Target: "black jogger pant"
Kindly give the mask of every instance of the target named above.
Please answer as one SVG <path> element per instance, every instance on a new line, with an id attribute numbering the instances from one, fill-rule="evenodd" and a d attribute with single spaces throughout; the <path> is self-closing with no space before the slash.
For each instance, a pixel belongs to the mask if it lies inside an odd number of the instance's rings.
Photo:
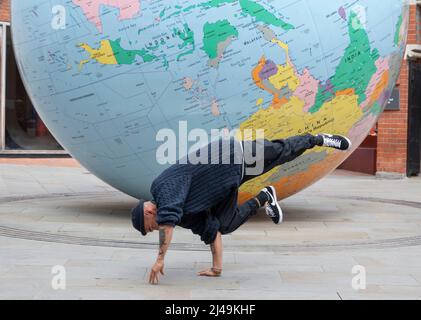
<path id="1" fill-rule="evenodd" d="M 317 144 L 317 139 L 314 135 L 306 134 L 308 135 L 296 136 L 283 140 L 272 140 L 274 141 L 263 140 L 259 142 L 253 141 L 248 142 L 254 144 L 259 143 L 263 143 L 264 153 L 264 170 L 262 175 L 268 172 L 277 166 L 294 160 L 310 149 L 314 148 Z M 237 229 L 248 220 L 251 216 L 255 215 L 259 206 L 255 199 L 251 199 L 230 213 L 225 211 L 219 206 L 214 208 L 216 216 L 220 212 L 226 212 L 225 216 L 218 216 L 224 235 L 231 233 Z M 252 175 L 245 175 L 243 179 L 242 184 L 257 177 Z M 231 203 L 223 203 L 222 206 L 231 206 Z M 237 201 L 235 198 L 230 201 Z M 248 166 L 254 166 L 252 165 L 245 165 Z"/>

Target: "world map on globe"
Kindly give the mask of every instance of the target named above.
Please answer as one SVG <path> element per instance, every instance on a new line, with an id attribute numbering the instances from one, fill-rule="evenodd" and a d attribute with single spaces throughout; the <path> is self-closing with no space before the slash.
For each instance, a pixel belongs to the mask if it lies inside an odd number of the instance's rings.
<path id="1" fill-rule="evenodd" d="M 160 129 L 171 128 L 180 136 L 180 122 L 186 123 L 189 129 L 201 128 L 210 134 L 212 129 L 265 129 L 265 139 L 280 139 L 299 134 L 325 132 L 346 135 L 352 140 L 354 149 L 360 145 L 386 106 L 398 77 L 405 47 L 408 19 L 408 3 L 402 0 L 321 0 L 315 1 L 293 0 L 280 1 L 260 0 L 61 0 L 13 0 L 12 5 L 12 32 L 18 65 L 28 92 L 39 114 L 59 142 L 90 171 L 108 183 L 126 193 L 139 198 L 148 198 L 151 182 L 167 167 L 158 163 L 155 152 L 161 143 L 155 138 Z M 240 191 L 240 201 L 250 198 L 269 183 L 277 187 L 280 198 L 286 198 L 309 186 L 339 166 L 352 152 L 343 153 L 324 148 L 314 148 L 295 160 L 243 185 Z"/>

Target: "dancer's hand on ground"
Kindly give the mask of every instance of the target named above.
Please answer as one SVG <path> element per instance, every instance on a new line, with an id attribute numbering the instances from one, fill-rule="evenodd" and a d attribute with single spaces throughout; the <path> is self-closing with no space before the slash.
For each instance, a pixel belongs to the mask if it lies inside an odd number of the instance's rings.
<path id="1" fill-rule="evenodd" d="M 220 277 L 222 273 L 222 269 L 214 268 L 210 268 L 197 273 L 198 276 L 213 277 Z"/>
<path id="2" fill-rule="evenodd" d="M 159 274 L 164 275 L 164 261 L 157 260 L 151 270 L 149 278 L 149 284 L 158 284 L 159 282 Z"/>

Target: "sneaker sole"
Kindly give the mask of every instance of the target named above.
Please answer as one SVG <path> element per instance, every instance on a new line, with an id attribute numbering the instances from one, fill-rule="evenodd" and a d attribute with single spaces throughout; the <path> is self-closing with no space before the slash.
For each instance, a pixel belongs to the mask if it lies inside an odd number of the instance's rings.
<path id="1" fill-rule="evenodd" d="M 352 147 L 352 142 L 350 141 L 351 140 L 346 137 L 343 137 L 348 141 L 349 145 L 348 149 L 344 151 L 349 151 Z"/>

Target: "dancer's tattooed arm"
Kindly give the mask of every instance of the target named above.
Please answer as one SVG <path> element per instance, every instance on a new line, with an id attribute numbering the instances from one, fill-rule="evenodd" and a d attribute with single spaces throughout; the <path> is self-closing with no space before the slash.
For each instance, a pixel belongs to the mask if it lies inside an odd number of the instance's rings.
<path id="1" fill-rule="evenodd" d="M 164 261 L 165 255 L 168 249 L 172 239 L 174 227 L 168 226 L 159 226 L 159 251 L 158 255 L 157 260 L 151 270 L 149 278 L 149 284 L 158 284 L 159 280 L 159 274 L 164 275 Z"/>
<path id="2" fill-rule="evenodd" d="M 166 253 L 170 245 L 172 239 L 174 227 L 165 225 L 159 227 L 159 249 L 158 260 L 164 260 L 165 256 Z"/>

